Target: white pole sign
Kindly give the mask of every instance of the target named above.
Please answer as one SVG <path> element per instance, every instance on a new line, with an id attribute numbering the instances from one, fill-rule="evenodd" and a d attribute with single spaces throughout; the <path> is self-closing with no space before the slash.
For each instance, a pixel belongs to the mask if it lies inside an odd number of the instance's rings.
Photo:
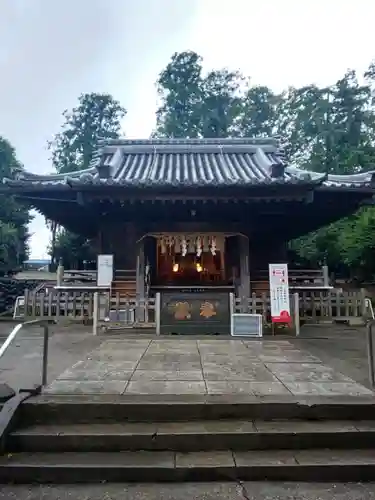
<path id="1" fill-rule="evenodd" d="M 113 255 L 108 255 L 102 254 L 97 256 L 97 286 L 110 287 L 113 279 Z"/>
<path id="2" fill-rule="evenodd" d="M 270 299 L 271 307 L 271 315 L 273 323 L 290 323 L 291 321 L 290 308 L 288 274 L 288 268 L 287 264 L 269 264 Z"/>

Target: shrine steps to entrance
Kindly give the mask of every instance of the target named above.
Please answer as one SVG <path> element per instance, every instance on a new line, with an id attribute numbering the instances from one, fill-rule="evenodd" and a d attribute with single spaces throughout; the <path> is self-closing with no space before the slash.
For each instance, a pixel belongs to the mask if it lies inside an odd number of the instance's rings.
<path id="1" fill-rule="evenodd" d="M 114 275 L 114 279 L 111 286 L 111 295 L 112 299 L 119 298 L 125 298 L 132 299 L 136 297 L 136 270 L 134 269 L 128 270 L 116 269 Z"/>
<path id="2" fill-rule="evenodd" d="M 112 282 L 111 290 L 111 294 L 112 298 L 120 297 L 121 298 L 127 298 L 132 299 L 136 297 L 136 282 L 134 281 L 122 281 L 118 280 Z"/>
<path id="3" fill-rule="evenodd" d="M 0 460 L 0 483 L 58 483 L 135 482 L 160 482 L 248 480 L 313 481 L 359 481 L 372 480 L 375 476 L 375 399 L 367 397 L 332 397 L 305 399 L 292 398 L 220 396 L 145 396 L 42 396 L 27 400 L 19 409 L 15 419 L 17 423 L 5 439 L 5 452 Z"/>

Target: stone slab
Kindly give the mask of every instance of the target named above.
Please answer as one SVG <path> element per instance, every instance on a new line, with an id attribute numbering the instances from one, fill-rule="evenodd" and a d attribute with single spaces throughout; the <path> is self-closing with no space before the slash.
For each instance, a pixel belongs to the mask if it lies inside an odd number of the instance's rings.
<path id="1" fill-rule="evenodd" d="M 77 381 L 106 381 L 110 380 L 114 381 L 118 380 L 123 381 L 127 381 L 133 376 L 133 371 L 126 371 L 122 369 L 114 370 L 109 369 L 97 370 L 93 369 L 89 370 L 82 370 L 73 369 L 64 371 L 56 380 L 59 381 L 70 381 L 68 380 Z"/>
<path id="2" fill-rule="evenodd" d="M 264 382 L 278 382 L 275 376 L 261 364 L 257 363 L 249 366 L 234 365 L 230 366 L 219 366 L 212 363 L 203 363 L 203 373 L 206 381 L 215 381 L 236 380 Z"/>
<path id="3" fill-rule="evenodd" d="M 272 395 L 289 395 L 291 394 L 285 386 L 279 382 L 256 382 L 232 380 L 228 381 L 206 381 L 208 394 L 245 394 L 261 396 Z"/>
<path id="4" fill-rule="evenodd" d="M 327 463 L 328 460 L 330 464 L 337 464 L 341 465 L 348 464 L 352 465 L 357 464 L 368 463 L 375 464 L 375 452 L 371 449 L 366 450 L 311 450 L 295 451 L 295 458 L 298 463 L 302 465 L 319 465 Z"/>
<path id="5" fill-rule="evenodd" d="M 237 467 L 256 466 L 267 466 L 290 465 L 297 465 L 293 450 L 270 451 L 262 450 L 255 450 L 257 451 L 233 452 L 235 462 Z"/>
<path id="6" fill-rule="evenodd" d="M 363 395 L 372 395 L 373 392 L 359 384 L 343 382 L 285 382 L 284 385 L 289 389 L 291 393 L 297 396 L 306 395 L 318 395 L 322 396 L 337 395 L 358 396 Z"/>
<path id="7" fill-rule="evenodd" d="M 57 380 L 44 389 L 44 393 L 69 394 L 121 394 L 125 391 L 128 381 L 89 381 Z"/>
<path id="8" fill-rule="evenodd" d="M 230 451 L 215 451 L 213 452 L 200 452 L 176 453 L 175 456 L 176 464 L 176 468 L 209 467 L 234 467 L 235 465 L 232 452 Z"/>
<path id="9" fill-rule="evenodd" d="M 198 433 L 213 434 L 219 434 L 236 433 L 240 434 L 248 432 L 256 432 L 256 430 L 253 422 L 244 420 L 211 421 L 171 422 L 161 423 L 157 425 L 157 434 L 163 435 L 164 434 L 194 434 Z"/>
<path id="10" fill-rule="evenodd" d="M 262 354 L 262 353 L 258 356 L 261 361 L 265 363 L 321 363 L 320 359 L 314 356 L 300 352 L 287 353 L 284 350 L 282 354 L 274 354 L 270 353 Z"/>
<path id="11" fill-rule="evenodd" d="M 366 432 L 370 431 L 375 432 L 375 421 L 356 421 L 355 424 L 356 429 L 361 432 Z"/>
<path id="12" fill-rule="evenodd" d="M 138 362 L 133 360 L 115 361 L 91 360 L 85 360 L 77 363 L 72 367 L 72 371 L 77 371 L 84 372 L 86 371 L 90 372 L 92 371 L 105 372 L 109 370 L 116 370 L 133 371 L 137 366 Z"/>
<path id="13" fill-rule="evenodd" d="M 321 433 L 333 432 L 335 433 L 359 432 L 353 423 L 354 422 L 336 421 L 331 421 L 326 420 L 315 422 L 305 421 L 254 421 L 254 426 L 259 432 L 274 433 L 296 433 L 294 434 L 303 433 Z"/>
<path id="14" fill-rule="evenodd" d="M 131 378 L 132 378 L 132 382 L 141 381 L 143 382 L 152 381 L 204 381 L 202 371 L 200 370 L 187 371 L 173 370 L 136 370 Z"/>
<path id="15" fill-rule="evenodd" d="M 126 389 L 126 393 L 149 394 L 206 394 L 206 387 L 203 381 L 192 382 L 186 381 L 148 381 L 130 381 Z"/>
<path id="16" fill-rule="evenodd" d="M 266 367 L 283 382 L 354 382 L 353 380 L 337 371 L 333 370 L 333 369 L 322 364 L 312 363 L 293 363 L 289 364 L 283 363 L 266 363 Z"/>

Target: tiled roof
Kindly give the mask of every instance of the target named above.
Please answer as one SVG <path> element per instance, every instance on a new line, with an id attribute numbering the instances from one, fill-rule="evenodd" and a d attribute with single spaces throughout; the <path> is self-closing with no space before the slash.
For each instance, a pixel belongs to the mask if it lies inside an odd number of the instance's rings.
<path id="1" fill-rule="evenodd" d="M 286 167 L 284 155 L 276 139 L 257 139 L 240 138 L 236 139 L 168 139 L 134 140 L 123 139 L 106 141 L 102 143 L 93 160 L 91 167 L 84 171 L 63 174 L 39 175 L 23 172 L 15 180 L 6 182 L 14 186 L 51 186 L 98 185 L 113 185 L 133 187 L 164 187 L 239 186 L 253 186 L 261 184 L 298 183 L 323 184 L 328 187 L 360 187 L 372 185 L 374 173 L 337 176 L 305 171 L 294 167 Z"/>

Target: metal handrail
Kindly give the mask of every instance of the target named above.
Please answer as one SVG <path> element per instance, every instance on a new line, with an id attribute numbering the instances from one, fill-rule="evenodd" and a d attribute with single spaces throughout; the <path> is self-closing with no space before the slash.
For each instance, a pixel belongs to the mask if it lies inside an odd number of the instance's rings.
<path id="1" fill-rule="evenodd" d="M 14 340 L 19 332 L 22 328 L 37 325 L 43 326 L 43 347 L 42 370 L 42 386 L 48 385 L 47 384 L 48 358 L 49 328 L 47 319 L 39 319 L 35 320 L 32 320 L 17 324 L 13 329 L 3 344 L 0 348 L 0 360 Z"/>
<path id="2" fill-rule="evenodd" d="M 369 310 L 371 315 L 371 319 L 374 320 L 375 320 L 375 316 L 374 311 L 371 300 L 369 298 L 365 298 L 365 305 Z"/>
<path id="3" fill-rule="evenodd" d="M 375 374 L 374 355 L 373 328 L 375 325 L 375 316 L 374 311 L 371 300 L 369 298 L 365 298 L 365 307 L 370 311 L 371 318 L 367 325 L 367 352 L 368 358 L 369 380 L 372 388 L 375 386 Z"/>

